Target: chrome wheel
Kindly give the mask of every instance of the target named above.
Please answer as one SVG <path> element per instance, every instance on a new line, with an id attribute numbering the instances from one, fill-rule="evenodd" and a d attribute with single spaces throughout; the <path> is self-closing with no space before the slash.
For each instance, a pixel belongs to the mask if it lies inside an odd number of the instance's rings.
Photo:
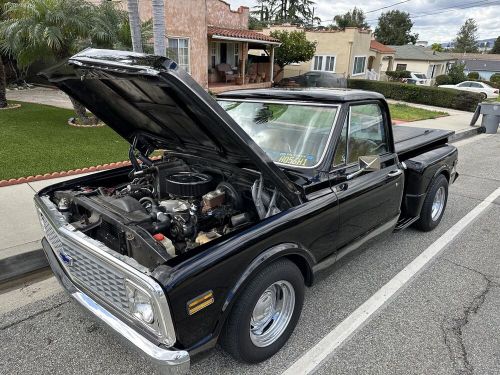
<path id="1" fill-rule="evenodd" d="M 267 347 L 276 341 L 283 333 L 286 329 L 292 317 L 295 305 L 295 291 L 292 285 L 287 281 L 281 280 L 274 283 L 267 288 L 259 298 L 253 310 L 250 322 L 250 337 L 253 344 L 258 347 Z"/>
<path id="2" fill-rule="evenodd" d="M 431 213 L 431 217 L 433 221 L 437 221 L 441 215 L 443 211 L 445 203 L 446 198 L 446 194 L 445 189 L 442 185 L 437 191 L 434 197 L 432 205 Z"/>

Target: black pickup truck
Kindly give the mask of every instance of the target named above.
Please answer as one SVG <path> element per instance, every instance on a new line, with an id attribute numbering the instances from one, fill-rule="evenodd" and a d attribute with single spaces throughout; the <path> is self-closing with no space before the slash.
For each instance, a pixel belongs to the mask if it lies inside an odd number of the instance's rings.
<path id="1" fill-rule="evenodd" d="M 301 313 L 305 286 L 313 285 L 316 274 L 376 236 L 413 225 L 427 232 L 438 225 L 445 211 L 449 185 L 456 179 L 457 149 L 447 143 L 450 133 L 437 130 L 411 130 L 391 126 L 390 112 L 383 96 L 370 92 L 342 90 L 294 90 L 276 89 L 233 91 L 213 98 L 171 59 L 128 52 L 88 49 L 44 73 L 45 78 L 82 103 L 130 143 L 130 166 L 93 174 L 48 187 L 36 195 L 35 202 L 45 234 L 42 244 L 54 273 L 69 294 L 91 314 L 167 373 L 188 371 L 191 359 L 214 347 L 217 342 L 237 360 L 253 363 L 265 360 L 278 351 L 292 334 Z"/>

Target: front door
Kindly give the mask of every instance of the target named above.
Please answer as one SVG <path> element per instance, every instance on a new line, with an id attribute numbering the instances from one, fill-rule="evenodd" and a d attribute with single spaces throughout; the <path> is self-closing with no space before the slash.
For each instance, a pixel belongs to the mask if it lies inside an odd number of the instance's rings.
<path id="1" fill-rule="evenodd" d="M 399 166 L 397 155 L 392 148 L 388 134 L 388 122 L 379 102 L 366 102 L 362 104 L 351 105 L 344 126 L 342 133 L 335 150 L 333 169 L 331 174 L 332 188 L 339 198 L 339 230 L 336 244 L 338 248 L 390 222 L 399 216 L 404 183 L 404 176 L 403 171 Z M 378 154 L 381 161 L 381 169 L 373 172 L 365 172 L 349 180 L 345 180 L 346 176 L 359 170 L 358 157 Z"/>
<path id="2" fill-rule="evenodd" d="M 220 62 L 224 64 L 227 63 L 227 43 L 220 43 Z"/>

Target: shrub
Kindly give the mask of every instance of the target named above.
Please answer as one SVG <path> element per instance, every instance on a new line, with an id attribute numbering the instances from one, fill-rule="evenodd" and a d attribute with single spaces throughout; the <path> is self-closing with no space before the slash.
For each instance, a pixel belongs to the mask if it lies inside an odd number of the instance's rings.
<path id="1" fill-rule="evenodd" d="M 411 78 L 411 75 L 409 71 L 403 70 L 397 70 L 395 71 L 387 71 L 385 72 L 387 76 L 392 81 L 399 81 L 405 78 Z"/>
<path id="2" fill-rule="evenodd" d="M 467 76 L 469 79 L 474 80 L 479 80 L 480 76 L 478 72 L 469 72 Z"/>
<path id="3" fill-rule="evenodd" d="M 500 73 L 497 73 L 493 74 L 490 78 L 490 82 L 495 83 L 496 83 L 500 84 Z"/>
<path id="4" fill-rule="evenodd" d="M 436 75 L 435 81 L 436 85 L 443 85 L 452 84 L 452 82 L 451 78 L 447 75 L 438 75 L 437 77 Z"/>
<path id="5" fill-rule="evenodd" d="M 392 82 L 384 82 L 368 80 L 354 79 L 348 79 L 348 86 L 349 88 L 373 91 L 383 94 L 386 98 L 421 104 L 430 105 L 473 112 L 482 99 L 480 94 L 452 89 L 424 86 L 411 85 Z"/>
<path id="6" fill-rule="evenodd" d="M 448 75 L 451 79 L 451 83 L 453 84 L 457 84 L 467 80 L 467 76 L 466 76 L 464 71 L 465 65 L 463 64 L 454 64 L 449 70 Z"/>

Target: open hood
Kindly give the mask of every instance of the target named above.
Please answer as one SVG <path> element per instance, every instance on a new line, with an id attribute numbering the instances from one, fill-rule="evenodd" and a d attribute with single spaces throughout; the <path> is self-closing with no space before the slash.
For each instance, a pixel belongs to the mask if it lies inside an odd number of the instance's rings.
<path id="1" fill-rule="evenodd" d="M 80 102 L 130 143 L 137 139 L 136 148 L 142 152 L 160 148 L 230 163 L 239 167 L 253 169 L 261 172 L 268 181 L 274 185 L 294 204 L 298 202 L 299 193 L 295 186 L 264 152 L 204 89 L 173 61 L 164 57 L 124 51 L 88 49 L 73 56 L 66 62 L 40 74 L 69 95 Z"/>

